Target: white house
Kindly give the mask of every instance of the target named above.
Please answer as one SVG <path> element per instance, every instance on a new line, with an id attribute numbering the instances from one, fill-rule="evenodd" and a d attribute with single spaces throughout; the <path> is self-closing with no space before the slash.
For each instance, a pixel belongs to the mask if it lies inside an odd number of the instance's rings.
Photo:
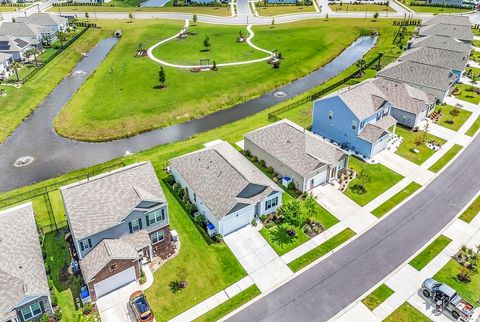
<path id="1" fill-rule="evenodd" d="M 177 183 L 188 190 L 189 199 L 206 218 L 214 231 L 222 235 L 226 235 L 251 223 L 253 219 L 275 211 L 282 201 L 282 192 L 279 187 L 227 142 L 217 141 L 208 145 L 204 149 L 170 160 L 171 171 Z"/>
<path id="2" fill-rule="evenodd" d="M 7 55 L 11 55 L 11 59 L 15 61 L 22 61 L 26 59 L 28 55 L 27 56 L 27 51 L 35 47 L 30 41 L 29 39 L 22 38 L 10 36 L 0 36 L 0 53 Z M 1 66 L 0 71 L 1 73 Z"/>
<path id="3" fill-rule="evenodd" d="M 6 78 L 7 77 L 8 68 L 11 64 L 13 61 L 12 55 L 10 54 L 0 52 L 0 79 Z"/>
<path id="4" fill-rule="evenodd" d="M 60 16 L 48 13 L 42 12 L 34 13 L 27 17 L 18 17 L 16 21 L 19 23 L 25 23 L 31 26 L 35 26 L 40 32 L 42 36 L 44 42 L 52 43 L 56 41 L 58 32 L 65 31 L 68 26 L 68 19 Z"/>

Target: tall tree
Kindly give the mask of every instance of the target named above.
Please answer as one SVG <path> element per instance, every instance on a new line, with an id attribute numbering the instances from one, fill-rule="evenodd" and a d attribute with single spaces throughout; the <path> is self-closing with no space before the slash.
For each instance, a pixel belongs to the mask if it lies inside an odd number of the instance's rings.
<path id="1" fill-rule="evenodd" d="M 192 18 L 193 22 L 196 23 L 198 18 L 197 19 L 197 15 L 195 13 Z"/>
<path id="2" fill-rule="evenodd" d="M 356 67 L 359 68 L 359 73 L 358 71 L 359 77 L 363 77 L 364 76 L 364 72 L 367 67 L 367 63 L 365 59 L 361 58 L 356 63 Z"/>
<path id="3" fill-rule="evenodd" d="M 34 56 L 34 59 L 36 67 L 38 67 L 38 60 L 37 58 L 39 53 L 40 53 L 37 47 L 33 47 L 33 48 L 27 51 L 27 53 L 29 56 L 32 55 Z"/>
<path id="4" fill-rule="evenodd" d="M 19 76 L 18 71 L 21 67 L 20 63 L 19 63 L 15 61 L 11 64 L 11 68 L 14 70 L 16 77 L 18 83 L 20 81 Z"/>
<path id="5" fill-rule="evenodd" d="M 278 213 L 284 218 L 285 222 L 291 225 L 292 226 L 300 226 L 301 221 L 302 223 L 300 202 L 297 200 L 293 200 L 293 201 L 282 204 L 278 209 Z"/>
<path id="6" fill-rule="evenodd" d="M 64 48 L 64 41 L 66 41 L 67 37 L 66 33 L 64 31 L 60 31 L 58 32 L 57 33 L 57 37 L 60 41 L 62 49 Z"/>
<path id="7" fill-rule="evenodd" d="M 208 34 L 206 34 L 204 39 L 203 41 L 203 45 L 206 51 L 208 51 L 210 49 L 211 45 L 210 43 Z"/>
<path id="8" fill-rule="evenodd" d="M 166 74 L 164 70 L 163 66 L 161 66 L 159 71 L 158 74 L 158 78 L 159 82 L 161 85 L 161 87 L 163 87 L 165 86 L 166 78 Z"/>

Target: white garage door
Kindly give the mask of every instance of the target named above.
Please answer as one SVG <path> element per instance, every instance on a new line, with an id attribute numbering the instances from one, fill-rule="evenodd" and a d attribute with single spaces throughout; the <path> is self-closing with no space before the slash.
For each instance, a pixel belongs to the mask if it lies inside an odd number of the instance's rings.
<path id="1" fill-rule="evenodd" d="M 131 282 L 136 280 L 136 276 L 134 267 L 131 267 L 118 273 L 98 283 L 94 284 L 95 291 L 97 298 L 121 287 Z"/>
<path id="2" fill-rule="evenodd" d="M 223 230 L 221 234 L 226 235 L 247 225 L 250 223 L 250 212 L 246 212 L 241 214 L 235 215 L 230 215 L 225 217 L 222 221 L 223 225 Z"/>
<path id="3" fill-rule="evenodd" d="M 308 183 L 308 190 L 312 189 L 325 182 L 326 182 L 327 178 L 327 170 L 324 171 L 311 178 L 310 179 Z"/>

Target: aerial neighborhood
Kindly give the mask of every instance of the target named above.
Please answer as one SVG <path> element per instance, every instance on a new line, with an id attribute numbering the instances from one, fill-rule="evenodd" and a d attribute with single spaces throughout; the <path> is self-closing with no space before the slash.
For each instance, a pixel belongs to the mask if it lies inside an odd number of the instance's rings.
<path id="1" fill-rule="evenodd" d="M 0 1 L 0 322 L 55 321 L 111 322 L 194 321 L 480 321 L 480 277 L 477 268 L 480 257 L 480 136 L 480 19 L 476 4 L 465 1 L 302 1 L 298 0 L 232 1 L 118 1 Z"/>

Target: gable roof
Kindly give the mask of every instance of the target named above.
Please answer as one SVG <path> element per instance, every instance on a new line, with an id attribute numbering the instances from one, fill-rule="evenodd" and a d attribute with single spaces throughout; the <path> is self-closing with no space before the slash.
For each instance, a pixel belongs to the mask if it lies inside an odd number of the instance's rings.
<path id="1" fill-rule="evenodd" d="M 145 198 L 151 201 L 166 203 L 165 196 L 150 162 L 137 163 L 60 188 L 62 195 L 67 215 L 72 233 L 77 240 L 82 239 L 121 223 L 130 212 Z"/>
<path id="2" fill-rule="evenodd" d="M 434 25 L 424 26 L 420 27 L 418 34 L 421 36 L 436 35 L 447 36 L 455 38 L 463 41 L 467 41 L 471 42 L 473 39 L 473 34 L 470 26 L 456 25 L 439 23 Z"/>
<path id="3" fill-rule="evenodd" d="M 104 239 L 80 261 L 80 265 L 84 279 L 87 283 L 93 279 L 111 260 L 120 260 L 124 259 L 133 261 L 138 259 L 138 254 L 134 247 L 130 244 L 120 239 Z"/>
<path id="4" fill-rule="evenodd" d="M 337 94 L 356 116 L 360 121 L 376 113 L 387 101 L 386 97 L 375 85 L 370 82 L 360 82 L 362 83 L 340 90 Z"/>
<path id="5" fill-rule="evenodd" d="M 19 17 L 15 20 L 18 22 L 23 22 L 40 26 L 58 26 L 64 24 L 68 22 L 68 19 L 60 16 L 44 12 L 40 12 L 38 13 L 34 13 L 27 17 Z"/>
<path id="6" fill-rule="evenodd" d="M 435 35 L 432 35 L 424 37 L 420 37 L 410 40 L 410 48 L 427 47 L 436 48 L 453 51 L 460 52 L 469 54 L 472 49 L 471 46 L 472 45 L 462 42 L 455 38 L 447 36 Z"/>
<path id="7" fill-rule="evenodd" d="M 40 36 L 41 32 L 39 26 L 34 25 L 21 22 L 3 22 L 0 26 L 0 35 L 7 35 L 17 37 L 36 38 Z"/>
<path id="8" fill-rule="evenodd" d="M 216 218 L 221 219 L 227 215 L 250 204 L 254 204 L 268 196 L 274 192 L 280 190 L 273 182 L 234 148 L 226 142 L 221 142 L 207 147 L 201 150 L 175 158 L 170 160 L 170 164 L 177 169 L 179 173 L 187 182 L 197 195 Z"/>
<path id="9" fill-rule="evenodd" d="M 428 105 L 432 104 L 436 101 L 434 96 L 404 83 L 392 81 L 384 78 L 376 78 L 371 81 L 383 92 L 394 107 L 414 114 L 418 114 L 426 110 Z"/>
<path id="10" fill-rule="evenodd" d="M 33 209 L 31 203 L 26 203 L 0 212 L 0 318 L 3 322 L 4 317 L 8 316 L 17 303 L 27 296 L 49 296 L 49 291 L 36 223 L 35 222 Z"/>
<path id="11" fill-rule="evenodd" d="M 377 73 L 377 77 L 383 77 L 395 80 L 401 82 L 406 82 L 419 85 L 442 90 L 443 91 L 447 91 L 456 77 L 451 71 L 451 69 L 409 61 L 397 61 L 387 66 Z"/>
<path id="12" fill-rule="evenodd" d="M 369 142 L 375 143 L 376 142 L 383 136 L 388 133 L 387 131 L 380 127 L 374 124 L 369 123 L 368 122 L 360 132 L 358 136 L 359 137 Z"/>
<path id="13" fill-rule="evenodd" d="M 12 54 L 4 53 L 0 52 L 0 63 L 2 63 L 9 60 L 13 57 Z"/>
<path id="14" fill-rule="evenodd" d="M 468 54 L 459 52 L 445 50 L 436 48 L 425 47 L 421 47 L 406 51 L 397 59 L 400 61 L 412 61 L 435 66 L 440 66 L 454 70 L 458 70 L 460 71 L 464 70 L 466 66 L 469 59 Z"/>
<path id="15" fill-rule="evenodd" d="M 457 25 L 467 26 L 471 26 L 471 24 L 470 20 L 468 16 L 450 15 L 436 15 L 431 18 L 426 20 L 422 22 L 422 25 L 428 26 L 440 23 L 446 24 Z"/>
<path id="16" fill-rule="evenodd" d="M 6 36 L 0 36 L 0 52 L 20 52 L 24 50 L 28 47 L 30 46 L 30 42 L 25 39 L 19 38 L 20 37 Z"/>
<path id="17" fill-rule="evenodd" d="M 302 176 L 306 176 L 314 170 L 327 164 L 330 165 L 335 164 L 346 154 L 341 150 L 317 136 L 292 122 L 284 119 L 251 132 L 245 134 L 245 138 L 249 140 L 278 160 Z"/>

